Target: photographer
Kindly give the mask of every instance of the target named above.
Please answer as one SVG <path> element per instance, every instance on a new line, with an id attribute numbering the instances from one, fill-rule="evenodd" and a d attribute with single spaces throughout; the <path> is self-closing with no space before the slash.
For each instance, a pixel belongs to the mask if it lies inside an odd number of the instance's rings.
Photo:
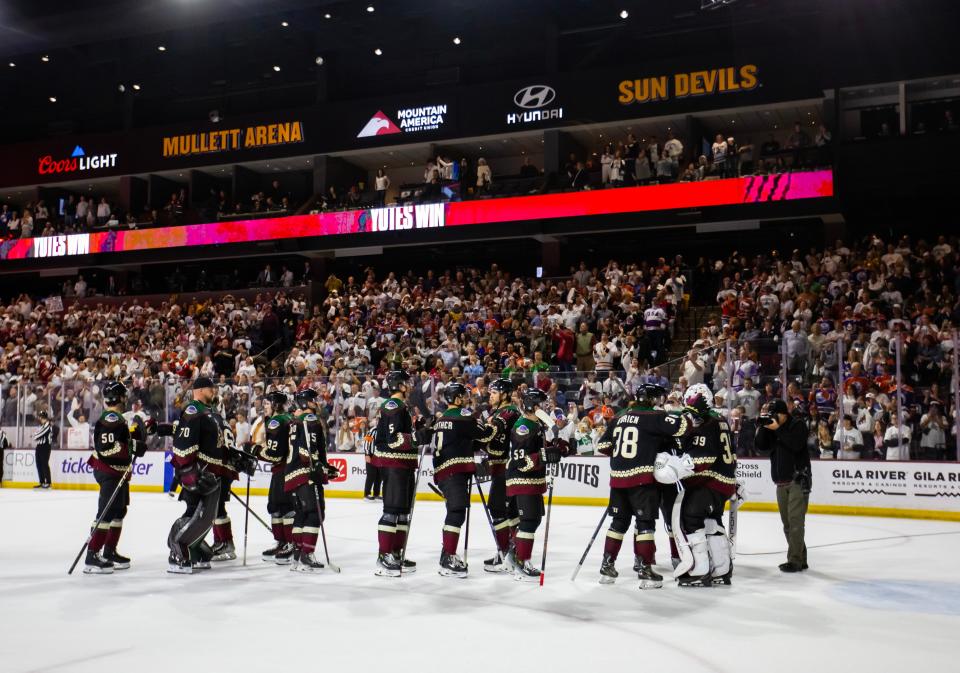
<path id="1" fill-rule="evenodd" d="M 806 425 L 802 419 L 790 415 L 786 402 L 777 398 L 768 404 L 766 412 L 759 417 L 756 441 L 756 447 L 759 451 L 770 454 L 771 475 L 777 486 L 777 502 L 788 546 L 787 562 L 778 566 L 782 572 L 793 573 L 808 569 L 807 552 L 804 540 L 805 519 L 812 483 L 810 460 L 806 447 L 807 433 Z"/>

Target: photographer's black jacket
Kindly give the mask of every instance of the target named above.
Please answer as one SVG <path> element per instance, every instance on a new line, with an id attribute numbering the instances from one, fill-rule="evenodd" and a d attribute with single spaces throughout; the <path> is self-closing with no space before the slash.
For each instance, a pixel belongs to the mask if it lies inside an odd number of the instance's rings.
<path id="1" fill-rule="evenodd" d="M 773 431 L 763 427 L 758 428 L 756 438 L 756 449 L 765 453 L 770 452 L 771 475 L 774 482 L 778 484 L 784 484 L 792 482 L 798 473 L 810 470 L 810 459 L 806 444 L 808 434 L 805 422 L 801 419 L 791 415 L 784 425 Z"/>

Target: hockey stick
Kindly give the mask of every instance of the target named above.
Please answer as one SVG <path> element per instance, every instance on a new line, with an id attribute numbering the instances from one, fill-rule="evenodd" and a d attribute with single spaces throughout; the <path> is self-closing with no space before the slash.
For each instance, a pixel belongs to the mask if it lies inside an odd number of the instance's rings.
<path id="1" fill-rule="evenodd" d="M 493 521 L 486 499 L 482 490 L 480 480 L 474 472 L 474 478 L 480 499 L 483 506 L 486 517 L 495 541 L 495 545 L 499 550 L 499 544 L 496 537 L 496 530 Z"/>
<path id="2" fill-rule="evenodd" d="M 548 543 L 554 486 L 554 482 L 553 477 L 549 477 L 548 500 L 543 546 L 541 568 L 539 582 L 541 588 L 544 584 L 545 578 L 545 571 L 547 555 L 547 547 Z"/>
<path id="3" fill-rule="evenodd" d="M 416 501 L 417 492 L 421 471 L 422 463 L 426 450 L 427 444 L 422 444 L 420 449 L 410 506 L 410 512 L 407 518 L 407 534 L 405 538 L 403 547 L 401 549 L 399 561 L 400 565 L 400 577 L 403 573 L 403 566 L 411 532 L 413 515 Z"/>
<path id="4" fill-rule="evenodd" d="M 602 515 L 598 524 L 584 551 L 578 564 L 574 570 L 570 580 L 574 582 L 578 574 L 584 563 L 586 558 L 600 531 L 607 516 L 608 508 L 604 507 Z"/>
<path id="5" fill-rule="evenodd" d="M 252 516 L 268 530 L 272 533 L 272 528 L 249 507 L 249 505 L 244 503 L 231 488 L 230 493 L 245 509 Z"/>
<path id="6" fill-rule="evenodd" d="M 315 496 L 320 524 L 321 537 L 324 549 L 327 566 L 333 571 L 338 574 L 341 572 L 341 568 L 331 562 L 329 554 L 325 530 L 323 513 L 320 507 L 319 492 L 316 484 L 314 484 Z"/>
<path id="7" fill-rule="evenodd" d="M 471 478 L 468 482 L 467 503 L 466 518 L 464 540 L 464 557 L 463 555 L 464 566 L 468 568 L 468 552 L 470 528 L 470 516 L 472 507 L 471 496 L 473 481 Z"/>
<path id="8" fill-rule="evenodd" d="M 731 501 L 729 515 L 728 536 L 730 547 L 730 553 L 731 561 L 735 558 L 738 512 L 743 500 L 734 496 Z"/>
<path id="9" fill-rule="evenodd" d="M 246 501 L 245 505 L 246 509 L 245 515 L 244 526 L 243 558 L 242 565 L 247 566 L 248 529 L 249 525 L 249 517 L 250 511 L 249 504 L 251 481 L 251 475 L 247 474 L 246 495 Z"/>
<path id="10" fill-rule="evenodd" d="M 136 459 L 134 458 L 130 465 L 121 475 L 118 485 L 117 485 L 99 517 L 91 528 L 87 538 L 70 567 L 67 575 L 71 575 L 89 545 L 95 532 L 106 516 L 125 482 L 126 478 L 131 474 Z"/>

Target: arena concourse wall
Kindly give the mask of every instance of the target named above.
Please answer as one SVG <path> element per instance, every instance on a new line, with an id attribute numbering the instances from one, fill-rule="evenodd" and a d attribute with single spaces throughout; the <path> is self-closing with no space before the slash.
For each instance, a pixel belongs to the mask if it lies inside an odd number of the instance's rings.
<path id="1" fill-rule="evenodd" d="M 917 518 L 960 521 L 960 463 L 869 461 L 812 461 L 813 487 L 810 499 L 811 513 Z M 564 505 L 600 506 L 608 503 L 609 462 L 606 458 L 581 456 L 566 459 L 552 470 L 555 477 L 554 503 Z M 769 460 L 745 457 L 738 461 L 738 475 L 745 483 L 747 499 L 742 508 L 746 510 L 776 511 L 776 486 L 769 478 Z M 97 488 L 91 469 L 86 463 L 87 451 L 54 450 L 50 460 L 54 489 L 92 490 Z M 328 457 L 341 473 L 325 487 L 326 496 L 336 498 L 359 498 L 363 496 L 366 467 L 363 454 L 337 453 Z M 137 462 L 131 484 L 132 491 L 161 492 L 169 489 L 172 478 L 169 452 L 151 451 Z M 34 452 L 28 448 L 4 451 L 2 486 L 8 488 L 30 488 L 36 484 Z M 270 466 L 262 462 L 251 481 L 251 494 L 266 496 L 269 485 Z M 428 455 L 419 481 L 418 498 L 425 500 L 440 500 L 428 487 L 433 473 Z M 245 476 L 234 486 L 237 493 L 245 491 Z M 479 495 L 473 494 L 474 502 L 480 502 Z"/>

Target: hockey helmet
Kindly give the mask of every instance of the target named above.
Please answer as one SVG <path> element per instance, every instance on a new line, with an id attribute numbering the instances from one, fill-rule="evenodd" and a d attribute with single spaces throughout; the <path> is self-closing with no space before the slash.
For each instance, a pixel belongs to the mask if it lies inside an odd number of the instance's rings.
<path id="1" fill-rule="evenodd" d="M 295 393 L 294 400 L 298 408 L 303 409 L 308 409 L 311 405 L 315 403 L 318 397 L 318 393 L 314 390 L 310 388 L 306 388 Z"/>
<path id="2" fill-rule="evenodd" d="M 535 411 L 536 407 L 544 403 L 547 399 L 547 395 L 542 391 L 536 388 L 529 388 L 521 395 L 521 405 L 524 412 L 531 413 Z"/>
<path id="3" fill-rule="evenodd" d="M 409 381 L 409 375 L 404 371 L 397 370 L 389 372 L 386 376 L 386 386 L 389 392 L 392 393 L 400 392 L 402 387 L 408 385 Z"/>
<path id="4" fill-rule="evenodd" d="M 713 404 L 713 394 L 705 384 L 699 383 L 691 386 L 684 392 L 684 404 L 686 409 L 694 413 L 701 418 L 707 417 Z"/>
<path id="5" fill-rule="evenodd" d="M 638 386 L 634 395 L 635 401 L 641 404 L 652 406 L 656 404 L 666 396 L 666 391 L 661 385 L 645 383 Z"/>
<path id="6" fill-rule="evenodd" d="M 278 389 L 267 394 L 266 398 L 271 403 L 274 413 L 279 413 L 283 411 L 288 401 L 288 397 L 286 393 Z"/>
<path id="7" fill-rule="evenodd" d="M 127 389 L 125 385 L 118 381 L 108 381 L 103 388 L 103 399 L 105 404 L 109 406 L 114 406 L 121 403 L 127 397 Z"/>
<path id="8" fill-rule="evenodd" d="M 515 387 L 512 381 L 500 378 L 495 380 L 489 384 L 488 389 L 492 392 L 496 392 L 506 396 L 512 393 Z"/>
<path id="9" fill-rule="evenodd" d="M 468 389 L 462 383 L 456 382 L 446 385 L 443 391 L 444 398 L 449 405 L 453 405 L 457 404 L 457 400 L 461 398 L 469 395 Z"/>

